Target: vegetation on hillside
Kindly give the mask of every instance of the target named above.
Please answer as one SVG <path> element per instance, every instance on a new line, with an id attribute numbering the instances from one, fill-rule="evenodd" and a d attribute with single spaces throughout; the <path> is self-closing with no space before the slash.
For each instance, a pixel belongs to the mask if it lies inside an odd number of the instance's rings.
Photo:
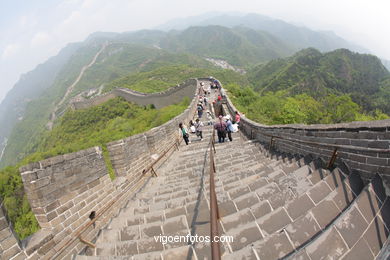
<path id="1" fill-rule="evenodd" d="M 364 112 L 361 106 L 351 100 L 350 94 L 339 95 L 331 94 L 325 95 L 319 98 L 315 98 L 305 93 L 303 94 L 290 95 L 287 90 L 282 90 L 274 92 L 266 92 L 261 95 L 257 93 L 250 87 L 241 88 L 240 86 L 234 84 L 230 84 L 226 86 L 229 91 L 229 96 L 232 101 L 241 112 L 245 113 L 247 117 L 259 123 L 272 125 L 275 124 L 293 124 L 297 123 L 308 124 L 325 124 L 346 122 L 388 119 L 390 117 L 377 109 L 368 113 Z"/>
<path id="2" fill-rule="evenodd" d="M 208 26 L 204 27 L 192 27 L 180 32 L 174 31 L 170 32 L 166 37 L 161 39 L 160 46 L 165 49 L 179 53 L 189 53 L 201 56 L 227 60 L 231 65 L 246 66 L 267 61 L 280 57 L 285 57 L 293 53 L 292 49 L 289 44 L 264 31 L 258 31 L 247 28 L 228 28 L 220 26 Z"/>
<path id="3" fill-rule="evenodd" d="M 150 106 L 144 107 L 129 103 L 122 98 L 116 98 L 98 106 L 83 110 L 75 111 L 68 111 L 61 119 L 52 131 L 43 133 L 35 152 L 29 155 L 21 161 L 15 166 L 5 168 L 0 171 L 0 197 L 3 198 L 5 207 L 10 220 L 14 224 L 15 230 L 20 239 L 23 239 L 29 235 L 37 231 L 39 227 L 34 215 L 31 211 L 28 201 L 24 193 L 22 181 L 18 168 L 30 162 L 37 161 L 57 155 L 74 152 L 94 146 L 99 146 L 103 147 L 103 153 L 107 153 L 106 143 L 136 134 L 141 133 L 166 122 L 182 112 L 188 106 L 190 101 L 188 98 L 184 99 L 177 104 L 171 105 L 158 110 Z M 112 178 L 113 176 L 112 168 L 108 166 Z"/>
<path id="4" fill-rule="evenodd" d="M 357 54 L 345 49 L 336 50 L 328 53 L 323 54 L 314 49 L 310 48 L 301 51 L 289 58 L 275 60 L 263 65 L 258 66 L 249 73 L 248 78 L 253 85 L 255 90 L 264 93 L 268 91 L 275 92 L 281 90 L 287 91 L 290 95 L 307 94 L 316 99 L 332 94 L 337 96 L 347 94 L 367 112 L 374 111 L 376 108 L 390 114 L 390 110 L 383 97 L 387 95 L 390 89 L 390 74 L 382 64 L 378 58 L 372 55 Z"/>

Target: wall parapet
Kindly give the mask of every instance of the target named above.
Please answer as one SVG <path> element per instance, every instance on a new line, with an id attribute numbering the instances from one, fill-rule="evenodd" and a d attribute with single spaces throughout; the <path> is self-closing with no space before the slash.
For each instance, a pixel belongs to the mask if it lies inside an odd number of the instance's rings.
<path id="1" fill-rule="evenodd" d="M 263 143 L 269 144 L 273 135 L 274 137 L 273 147 L 278 151 L 304 155 L 310 154 L 329 161 L 336 147 L 338 148 L 337 155 L 336 164 L 344 162 L 353 170 L 359 172 L 363 179 L 367 180 L 373 178 L 377 172 L 386 182 L 390 184 L 390 120 L 369 121 L 332 124 L 323 124 L 305 125 L 301 124 L 281 125 L 262 125 L 242 116 L 240 124 L 240 128 L 249 138 L 258 140 Z M 237 110 L 228 97 L 226 98 L 226 106 L 230 113 L 234 114 Z M 313 144 L 320 143 L 320 145 Z"/>
<path id="2" fill-rule="evenodd" d="M 71 103 L 71 108 L 75 110 L 83 109 L 98 105 L 103 103 L 113 98 L 118 97 L 122 97 L 129 102 L 135 103 L 139 105 L 148 105 L 152 104 L 158 109 L 178 102 L 184 97 L 193 98 L 194 89 L 193 88 L 196 83 L 196 79 L 189 79 L 184 82 L 180 84 L 170 88 L 164 91 L 156 93 L 144 93 L 125 88 L 116 88 L 105 94 L 93 98 L 75 102 Z"/>
<path id="3" fill-rule="evenodd" d="M 23 166 L 19 170 L 21 174 L 25 191 L 33 212 L 41 228 L 42 229 L 21 243 L 13 234 L 11 225 L 0 207 L 0 229 L 6 237 L 0 237 L 0 247 L 13 250 L 0 252 L 0 259 L 5 255 L 19 256 L 24 259 L 29 258 L 57 259 L 68 258 L 79 253 L 87 246 L 80 241 L 80 233 L 86 241 L 93 241 L 100 229 L 106 225 L 111 217 L 118 213 L 121 207 L 126 201 L 121 199 L 137 191 L 150 176 L 144 176 L 142 171 L 150 165 L 163 153 L 166 159 L 171 153 L 165 153 L 165 149 L 179 138 L 178 124 L 191 119 L 195 112 L 197 102 L 195 93 L 198 85 L 197 79 L 192 79 L 185 82 L 186 86 L 179 89 L 191 90 L 191 102 L 184 112 L 162 125 L 154 128 L 144 133 L 108 143 L 107 148 L 117 177 L 113 182 L 109 177 L 107 168 L 103 156 L 101 147 L 94 147 L 72 153 L 57 156 Z M 172 90 L 165 95 L 171 93 L 173 98 L 180 102 L 182 93 Z M 155 169 L 162 164 L 164 160 L 160 160 Z M 99 220 L 93 219 L 93 215 L 99 216 Z"/>

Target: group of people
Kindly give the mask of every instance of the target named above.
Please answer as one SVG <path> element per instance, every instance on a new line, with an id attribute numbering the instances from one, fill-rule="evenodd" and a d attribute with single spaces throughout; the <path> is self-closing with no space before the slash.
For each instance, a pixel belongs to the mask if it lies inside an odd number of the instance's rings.
<path id="1" fill-rule="evenodd" d="M 189 136 L 190 138 L 190 133 L 192 134 L 196 134 L 200 139 L 201 142 L 203 139 L 203 128 L 204 124 L 201 122 L 199 118 L 198 117 L 195 121 L 195 123 L 191 120 L 189 123 L 190 126 L 189 129 L 182 123 L 179 124 L 180 131 L 183 138 L 187 146 L 191 142 Z"/>
<path id="2" fill-rule="evenodd" d="M 230 115 L 223 117 L 221 114 L 218 118 L 219 121 L 214 124 L 214 129 L 216 129 L 218 138 L 218 142 L 221 143 L 225 142 L 226 134 L 228 137 L 228 141 L 233 141 L 232 134 L 233 132 L 237 132 L 240 121 L 240 116 L 238 112 L 237 110 L 235 113 L 235 119 L 232 123 L 230 116 Z"/>
<path id="3" fill-rule="evenodd" d="M 210 95 L 212 86 L 216 87 L 219 92 L 218 97 L 216 101 L 221 101 L 225 94 L 218 80 L 210 80 L 210 85 L 206 86 L 202 81 L 198 90 L 199 97 L 197 107 L 197 113 L 198 117 L 193 123 L 192 119 L 189 123 L 189 130 L 182 122 L 179 125 L 180 132 L 187 146 L 190 142 L 190 134 L 196 134 L 199 138 L 201 142 L 203 139 L 203 129 L 204 125 L 202 121 L 200 120 L 203 116 L 204 111 L 206 111 L 208 123 L 206 124 L 212 124 L 212 119 L 211 112 L 207 110 L 208 102 L 208 95 Z M 219 143 L 225 142 L 226 136 L 227 135 L 229 141 L 233 141 L 232 133 L 238 131 L 238 127 L 240 122 L 240 115 L 237 110 L 235 112 L 234 121 L 231 120 L 230 115 L 223 117 L 221 114 L 218 118 L 217 122 L 214 123 L 214 129 L 216 129 Z"/>

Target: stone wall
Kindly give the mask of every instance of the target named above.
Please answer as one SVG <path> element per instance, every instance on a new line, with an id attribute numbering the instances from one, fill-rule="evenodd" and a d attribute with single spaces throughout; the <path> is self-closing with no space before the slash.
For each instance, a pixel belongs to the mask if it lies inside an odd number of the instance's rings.
<path id="1" fill-rule="evenodd" d="M 0 255 L 1 259 L 10 259 L 14 257 L 14 259 L 25 259 L 26 257 L 25 253 L 22 250 L 19 244 L 18 240 L 13 233 L 12 227 L 9 222 L 6 216 L 6 212 L 1 201 L 0 208 Z"/>
<path id="2" fill-rule="evenodd" d="M 240 124 L 240 128 L 250 139 L 256 139 L 265 144 L 269 144 L 272 136 L 285 138 L 283 139 L 274 138 L 274 143 L 273 148 L 279 151 L 288 153 L 305 155 L 310 154 L 322 158 L 328 162 L 335 148 L 339 148 L 336 163 L 345 162 L 351 169 L 359 172 L 364 179 L 370 179 L 375 176 L 375 173 L 379 173 L 386 182 L 390 184 L 390 120 L 371 121 L 321 125 L 278 125 L 270 126 L 259 124 L 248 119 L 243 116 Z M 227 97 L 226 108 L 232 115 L 237 110 Z M 320 143 L 320 145 L 313 143 Z"/>
<path id="3" fill-rule="evenodd" d="M 63 244 L 81 227 L 90 221 L 89 217 L 92 211 L 99 211 L 113 199 L 116 193 L 116 189 L 108 174 L 102 152 L 100 147 L 95 147 L 69 154 L 61 155 L 22 167 L 20 170 L 26 194 L 30 203 L 32 211 L 35 215 L 42 230 L 38 234 L 42 239 L 35 239 L 27 245 L 26 252 L 27 255 L 40 257 L 54 255 Z M 83 247 L 82 243 L 74 246 L 79 250 Z"/>
<path id="4" fill-rule="evenodd" d="M 192 98 L 191 104 L 183 113 L 166 123 L 142 134 L 135 135 L 124 139 L 109 143 L 107 145 L 110 155 L 111 160 L 117 176 L 126 176 L 131 179 L 133 174 L 137 174 L 143 170 L 146 165 L 150 164 L 160 155 L 179 138 L 180 138 L 178 125 L 181 121 L 187 125 L 196 111 L 197 98 Z M 196 88 L 192 87 L 192 97 L 194 97 Z"/>
<path id="5" fill-rule="evenodd" d="M 193 84 L 187 88 L 192 90 L 191 103 L 184 112 L 166 123 L 147 132 L 107 144 L 111 160 L 115 170 L 117 177 L 114 181 L 110 180 L 101 147 L 94 147 L 73 153 L 57 156 L 21 167 L 20 171 L 25 191 L 33 212 L 38 220 L 41 230 L 21 242 L 12 234 L 12 228 L 6 218 L 4 212 L 0 208 L 0 259 L 7 259 L 12 256 L 21 257 L 16 259 L 37 259 L 68 258 L 78 253 L 87 246 L 79 239 L 80 234 L 83 239 L 92 242 L 101 228 L 105 226 L 113 215 L 117 214 L 126 200 L 120 198 L 128 198 L 132 193 L 136 192 L 151 175 L 150 172 L 144 179 L 143 170 L 147 168 L 174 143 L 179 139 L 178 122 L 188 122 L 195 112 L 197 101 L 194 97 L 198 81 L 194 79 L 186 82 Z M 90 217 L 93 212 L 101 217 L 92 225 Z M 175 98 L 177 91 L 164 93 L 164 95 L 172 94 Z M 155 165 L 155 169 L 164 161 L 161 160 Z M 171 154 L 167 153 L 165 159 Z"/>
<path id="6" fill-rule="evenodd" d="M 82 101 L 72 103 L 71 108 L 76 110 L 81 109 L 88 108 L 96 105 L 101 104 L 113 98 L 118 97 L 122 97 L 129 102 L 135 103 L 139 105 L 148 105 L 152 104 L 158 109 L 181 101 L 184 97 L 188 97 L 192 99 L 194 92 L 194 87 L 196 84 L 196 79 L 189 79 L 183 83 L 174 87 L 170 88 L 164 92 L 147 94 L 139 92 L 124 88 L 118 88 L 114 89 L 110 92 L 100 96 Z"/>

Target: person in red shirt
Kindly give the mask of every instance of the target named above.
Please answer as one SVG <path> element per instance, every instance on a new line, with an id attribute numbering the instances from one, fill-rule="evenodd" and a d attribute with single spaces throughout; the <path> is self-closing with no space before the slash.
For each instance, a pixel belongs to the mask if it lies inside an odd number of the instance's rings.
<path id="1" fill-rule="evenodd" d="M 238 124 L 240 123 L 240 116 L 238 112 L 239 111 L 235 111 L 235 123 Z"/>

